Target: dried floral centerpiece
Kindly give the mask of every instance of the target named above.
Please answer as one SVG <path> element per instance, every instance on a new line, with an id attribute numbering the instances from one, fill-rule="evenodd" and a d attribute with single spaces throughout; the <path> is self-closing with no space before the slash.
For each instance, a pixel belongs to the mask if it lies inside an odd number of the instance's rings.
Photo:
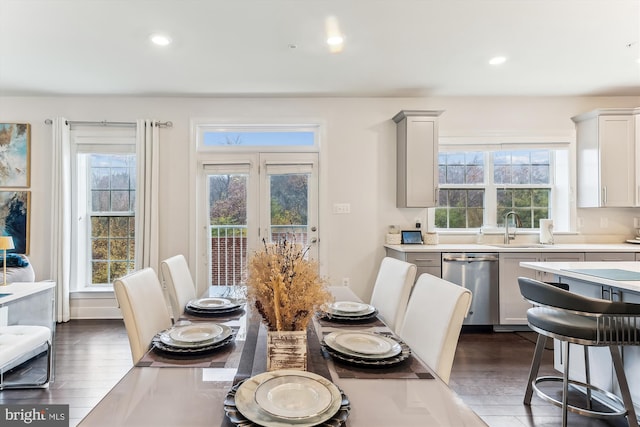
<path id="1" fill-rule="evenodd" d="M 261 316 L 269 332 L 267 366 L 267 370 L 288 369 L 306 369 L 306 332 L 310 319 L 321 306 L 331 301 L 332 297 L 328 290 L 326 281 L 319 276 L 317 262 L 307 259 L 308 248 L 284 239 L 274 243 L 264 243 L 264 249 L 256 252 L 249 258 L 247 286 L 249 302 Z"/>

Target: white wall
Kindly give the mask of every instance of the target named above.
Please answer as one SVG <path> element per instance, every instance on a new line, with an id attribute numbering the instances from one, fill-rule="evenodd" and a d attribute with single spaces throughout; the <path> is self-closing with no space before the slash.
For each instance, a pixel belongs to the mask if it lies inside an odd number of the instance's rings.
<path id="1" fill-rule="evenodd" d="M 520 97 L 489 98 L 483 97 L 417 98 L 145 98 L 121 97 L 2 97 L 0 101 L 0 119 L 4 122 L 26 122 L 32 124 L 31 229 L 31 258 L 37 273 L 37 280 L 51 277 L 49 260 L 50 244 L 49 224 L 50 220 L 51 129 L 44 119 L 63 116 L 70 120 L 132 121 L 140 117 L 173 122 L 173 128 L 161 129 L 161 171 L 160 228 L 160 259 L 179 253 L 189 254 L 191 242 L 189 209 L 190 205 L 189 176 L 197 172 L 189 170 L 190 120 L 197 118 L 213 119 L 219 122 L 301 119 L 315 119 L 327 125 L 321 161 L 320 233 L 324 274 L 336 285 L 348 276 L 354 289 L 364 300 L 369 298 L 379 262 L 384 255 L 384 235 L 389 224 L 409 227 L 417 216 L 426 217 L 425 209 L 396 209 L 395 204 L 395 125 L 391 119 L 400 109 L 443 109 L 439 130 L 449 134 L 490 133 L 494 132 L 545 135 L 565 135 L 575 130 L 570 117 L 596 108 L 640 106 L 640 97 L 542 97 L 538 98 Z M 576 240 L 621 241 L 632 234 L 632 218 L 640 215 L 640 209 L 581 209 L 578 213 L 583 225 Z M 332 203 L 351 203 L 351 215 L 335 215 L 331 213 Z M 89 316 L 91 311 L 75 309 L 75 316 Z M 600 228 L 602 216 L 608 218 L 608 229 Z M 73 301 L 77 307 L 92 303 Z"/>

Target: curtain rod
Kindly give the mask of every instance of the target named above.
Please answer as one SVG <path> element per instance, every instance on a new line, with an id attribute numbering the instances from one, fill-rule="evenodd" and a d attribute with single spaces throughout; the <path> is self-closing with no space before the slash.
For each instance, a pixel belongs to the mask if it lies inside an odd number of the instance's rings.
<path id="1" fill-rule="evenodd" d="M 98 126 L 116 126 L 131 127 L 136 126 L 136 122 L 114 122 L 103 120 L 105 121 L 72 121 L 68 120 L 65 122 L 69 125 L 75 125 Z M 172 127 L 173 123 L 171 121 L 161 122 L 156 121 L 154 124 L 161 128 L 168 127 Z M 44 124 L 50 125 L 53 123 L 52 119 L 46 119 Z"/>

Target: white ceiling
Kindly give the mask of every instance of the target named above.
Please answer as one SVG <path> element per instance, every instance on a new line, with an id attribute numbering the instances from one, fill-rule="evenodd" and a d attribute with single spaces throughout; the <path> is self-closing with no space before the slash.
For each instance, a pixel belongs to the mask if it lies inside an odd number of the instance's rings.
<path id="1" fill-rule="evenodd" d="M 640 95 L 640 0 L 0 0 L 0 95 L 125 95 L 174 96 L 402 96 L 567 95 Z M 325 42 L 325 19 L 334 15 L 346 39 L 343 52 L 331 55 Z M 165 48 L 153 47 L 147 37 L 157 30 L 171 35 L 174 43 Z M 495 55 L 505 55 L 508 61 L 500 67 L 488 66 L 488 60 Z"/>

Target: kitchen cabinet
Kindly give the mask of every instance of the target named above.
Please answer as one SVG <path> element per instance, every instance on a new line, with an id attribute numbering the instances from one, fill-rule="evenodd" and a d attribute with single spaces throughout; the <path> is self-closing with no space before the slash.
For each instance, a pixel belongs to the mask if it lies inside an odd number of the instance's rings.
<path id="1" fill-rule="evenodd" d="M 427 110 L 401 110 L 393 119 L 396 124 L 397 132 L 397 183 L 396 203 L 398 208 L 420 208 L 437 206 L 438 176 L 438 117 L 443 111 Z"/>
<path id="2" fill-rule="evenodd" d="M 499 253 L 499 325 L 527 325 L 526 311 L 532 306 L 522 296 L 519 289 L 518 281 L 518 277 L 525 277 L 536 278 L 536 272 L 530 269 L 524 268 L 520 266 L 520 262 L 540 262 L 540 253 L 526 253 Z"/>
<path id="3" fill-rule="evenodd" d="M 411 263 L 417 265 L 416 280 L 422 273 L 427 273 L 441 278 L 441 252 L 405 252 L 397 251 L 386 247 L 386 252 L 387 256 Z"/>
<path id="4" fill-rule="evenodd" d="M 438 277 L 442 277 L 441 262 L 441 253 L 437 252 L 438 253 L 407 253 L 407 262 L 415 264 L 417 267 L 416 280 L 422 273 L 427 273 Z"/>
<path id="5" fill-rule="evenodd" d="M 610 262 L 619 261 L 636 261 L 636 254 L 631 252 L 589 252 L 585 254 L 585 261 L 595 261 L 599 262 L 604 261 Z"/>
<path id="6" fill-rule="evenodd" d="M 601 109 L 573 117 L 576 128 L 577 146 L 577 207 L 629 207 L 638 206 L 639 202 L 637 192 L 639 177 L 637 171 L 639 165 L 636 131 L 636 122 L 640 109 L 628 108 L 619 109 Z"/>
<path id="7" fill-rule="evenodd" d="M 499 258 L 499 325 L 527 325 L 526 312 L 532 305 L 525 301 L 520 292 L 517 277 L 527 277 L 542 281 L 555 281 L 554 276 L 519 266 L 521 262 L 565 262 L 584 261 L 585 257 L 585 253 L 555 253 L 518 252 L 514 253 L 500 253 Z"/>

